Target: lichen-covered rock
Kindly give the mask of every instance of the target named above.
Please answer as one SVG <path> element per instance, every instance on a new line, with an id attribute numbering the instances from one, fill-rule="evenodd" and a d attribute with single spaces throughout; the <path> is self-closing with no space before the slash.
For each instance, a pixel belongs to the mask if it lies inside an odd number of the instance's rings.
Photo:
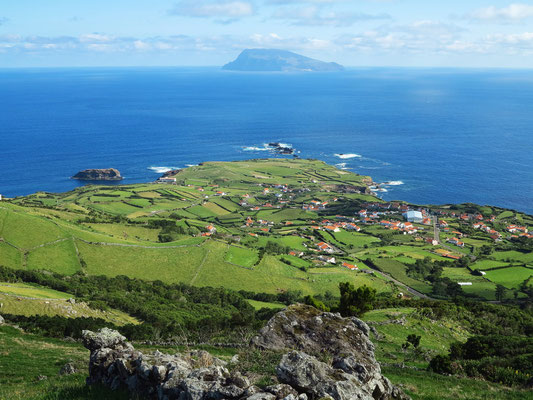
<path id="1" fill-rule="evenodd" d="M 125 337 L 118 332 L 107 328 L 103 328 L 96 333 L 90 331 L 84 330 L 82 333 L 83 343 L 85 347 L 92 351 L 107 348 L 116 348 L 121 347 L 121 348 L 129 346 L 131 349 L 131 345 L 127 342 Z"/>
<path id="2" fill-rule="evenodd" d="M 152 354 L 143 354 L 135 350 L 131 344 L 126 341 L 125 337 L 115 331 L 104 328 L 97 332 L 83 331 L 83 344 L 91 351 L 87 384 L 104 384 L 112 389 L 125 388 L 141 397 L 165 400 L 236 399 L 246 398 L 245 393 L 250 387 L 250 381 L 239 373 L 232 374 L 224 367 L 225 363 L 204 351 L 196 351 L 181 355 L 170 355 L 156 351 Z"/>
<path id="3" fill-rule="evenodd" d="M 277 369 L 277 374 L 279 381 L 287 384 L 299 391 L 309 395 L 311 399 L 330 397 L 336 400 L 361 399 L 383 400 L 390 399 L 404 399 L 408 398 L 386 378 L 381 373 L 381 368 L 374 355 L 374 346 L 369 338 L 370 329 L 367 324 L 356 318 L 344 318 L 337 314 L 320 311 L 312 307 L 303 305 L 293 305 L 275 315 L 251 342 L 261 349 L 294 350 L 284 355 Z"/>

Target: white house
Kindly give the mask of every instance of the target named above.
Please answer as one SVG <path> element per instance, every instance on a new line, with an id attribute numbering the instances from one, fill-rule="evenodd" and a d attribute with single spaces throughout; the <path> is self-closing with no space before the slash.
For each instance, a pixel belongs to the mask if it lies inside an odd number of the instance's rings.
<path id="1" fill-rule="evenodd" d="M 163 183 L 176 183 L 176 178 L 168 177 L 162 177 L 158 179 L 158 182 Z"/>
<path id="2" fill-rule="evenodd" d="M 402 214 L 405 219 L 409 222 L 420 223 L 425 219 L 420 211 L 408 211 Z"/>

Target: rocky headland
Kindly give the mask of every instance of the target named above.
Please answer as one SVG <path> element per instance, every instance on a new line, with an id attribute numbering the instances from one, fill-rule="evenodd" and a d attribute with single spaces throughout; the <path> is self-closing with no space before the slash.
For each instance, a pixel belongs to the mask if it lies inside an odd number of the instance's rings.
<path id="1" fill-rule="evenodd" d="M 275 372 L 279 383 L 259 388 L 247 374 L 234 368 L 237 358 L 228 364 L 204 351 L 194 351 L 182 354 L 170 355 L 156 351 L 151 354 L 144 354 L 138 351 L 119 333 L 105 328 L 97 332 L 83 331 L 84 346 L 91 351 L 87 384 L 103 384 L 113 389 L 124 388 L 136 396 L 162 400 L 246 399 L 251 400 L 315 400 L 324 399 L 347 400 L 367 400 L 410 399 L 381 374 L 380 366 L 374 355 L 374 347 L 369 338 L 369 327 L 362 321 L 356 318 L 343 318 L 338 314 L 323 312 L 306 305 L 293 305 L 275 315 L 251 342 L 251 346 L 259 349 L 280 351 L 282 355 Z"/>
<path id="2" fill-rule="evenodd" d="M 118 170 L 114 168 L 108 168 L 106 169 L 87 169 L 79 172 L 72 177 L 72 179 L 94 181 L 119 181 L 123 179 L 123 178 Z"/>

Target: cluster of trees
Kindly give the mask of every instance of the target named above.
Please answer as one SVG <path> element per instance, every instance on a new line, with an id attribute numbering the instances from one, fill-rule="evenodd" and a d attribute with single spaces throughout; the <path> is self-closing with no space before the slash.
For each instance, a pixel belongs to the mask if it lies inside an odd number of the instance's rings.
<path id="1" fill-rule="evenodd" d="M 161 229 L 158 235 L 158 242 L 165 243 L 177 240 L 180 235 L 187 235 L 194 236 L 200 233 L 200 229 L 193 226 L 189 227 L 185 227 L 181 225 L 176 224 L 176 221 L 171 219 L 150 219 L 148 222 L 148 228 Z"/>
<path id="2" fill-rule="evenodd" d="M 331 311 L 338 312 L 345 317 L 350 317 L 352 316 L 361 317 L 367 312 L 373 309 L 376 298 L 376 290 L 365 285 L 355 288 L 353 284 L 349 282 L 341 282 L 339 284 L 340 298 L 338 302 L 332 305 L 331 298 L 327 298 L 327 303 L 317 297 L 309 296 L 304 297 L 304 303 L 323 311 Z"/>
<path id="3" fill-rule="evenodd" d="M 244 298 L 258 301 L 274 303 L 280 303 L 288 305 L 298 302 L 304 302 L 304 298 L 301 290 L 289 290 L 281 292 L 275 294 L 271 293 L 258 293 L 244 290 L 240 290 L 238 293 L 244 297 Z"/>
<path id="4" fill-rule="evenodd" d="M 180 334 L 184 339 L 199 342 L 204 342 L 216 337 L 225 337 L 229 340 L 239 340 L 231 335 L 257 329 L 271 316 L 266 313 L 257 313 L 242 295 L 232 290 L 206 287 L 200 288 L 182 284 L 167 284 L 160 281 L 149 282 L 122 276 L 112 278 L 103 276 L 85 276 L 81 274 L 66 276 L 48 272 L 16 270 L 0 267 L 0 281 L 36 283 L 53 289 L 69 293 L 93 307 L 102 309 L 113 308 L 123 311 L 143 321 L 140 325 L 132 325 L 121 327 L 120 331 L 125 333 L 131 339 L 143 339 L 166 338 Z"/>
<path id="5" fill-rule="evenodd" d="M 491 336 L 475 336 L 470 338 L 464 343 L 453 343 L 450 347 L 448 355 L 438 355 L 431 360 L 428 369 L 440 374 L 465 374 L 472 377 L 483 378 L 495 382 L 500 382 L 510 386 L 514 385 L 529 386 L 533 385 L 533 378 L 530 374 L 533 369 L 533 337 L 517 336 L 489 335 Z"/>
<path id="6" fill-rule="evenodd" d="M 124 333 L 123 327 L 118 327 L 101 318 L 67 318 L 60 316 L 51 316 L 41 315 L 23 316 L 19 315 L 3 314 L 4 319 L 9 322 L 17 325 L 26 331 L 43 335 L 55 337 L 65 337 L 80 338 L 83 330 L 97 330 L 106 327 L 119 330 Z M 128 326 L 126 329 L 132 328 Z"/>

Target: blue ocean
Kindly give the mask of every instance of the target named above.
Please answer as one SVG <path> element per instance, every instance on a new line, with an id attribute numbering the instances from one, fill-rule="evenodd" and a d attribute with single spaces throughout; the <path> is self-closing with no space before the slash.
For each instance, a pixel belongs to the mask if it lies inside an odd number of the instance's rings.
<path id="1" fill-rule="evenodd" d="M 424 204 L 467 202 L 495 205 L 533 213 L 533 70 L 394 69 L 390 68 L 358 68 L 339 73 L 239 73 L 210 68 L 149 68 L 79 69 L 0 70 L 0 194 L 12 197 L 40 191 L 68 191 L 82 183 L 69 178 L 81 169 L 117 167 L 125 177 L 124 183 L 152 181 L 169 168 L 180 168 L 206 161 L 220 161 L 279 156 L 269 152 L 263 144 L 274 141 L 291 144 L 301 158 L 316 158 L 360 174 L 369 175 L 377 182 L 390 182 L 380 197 Z"/>

